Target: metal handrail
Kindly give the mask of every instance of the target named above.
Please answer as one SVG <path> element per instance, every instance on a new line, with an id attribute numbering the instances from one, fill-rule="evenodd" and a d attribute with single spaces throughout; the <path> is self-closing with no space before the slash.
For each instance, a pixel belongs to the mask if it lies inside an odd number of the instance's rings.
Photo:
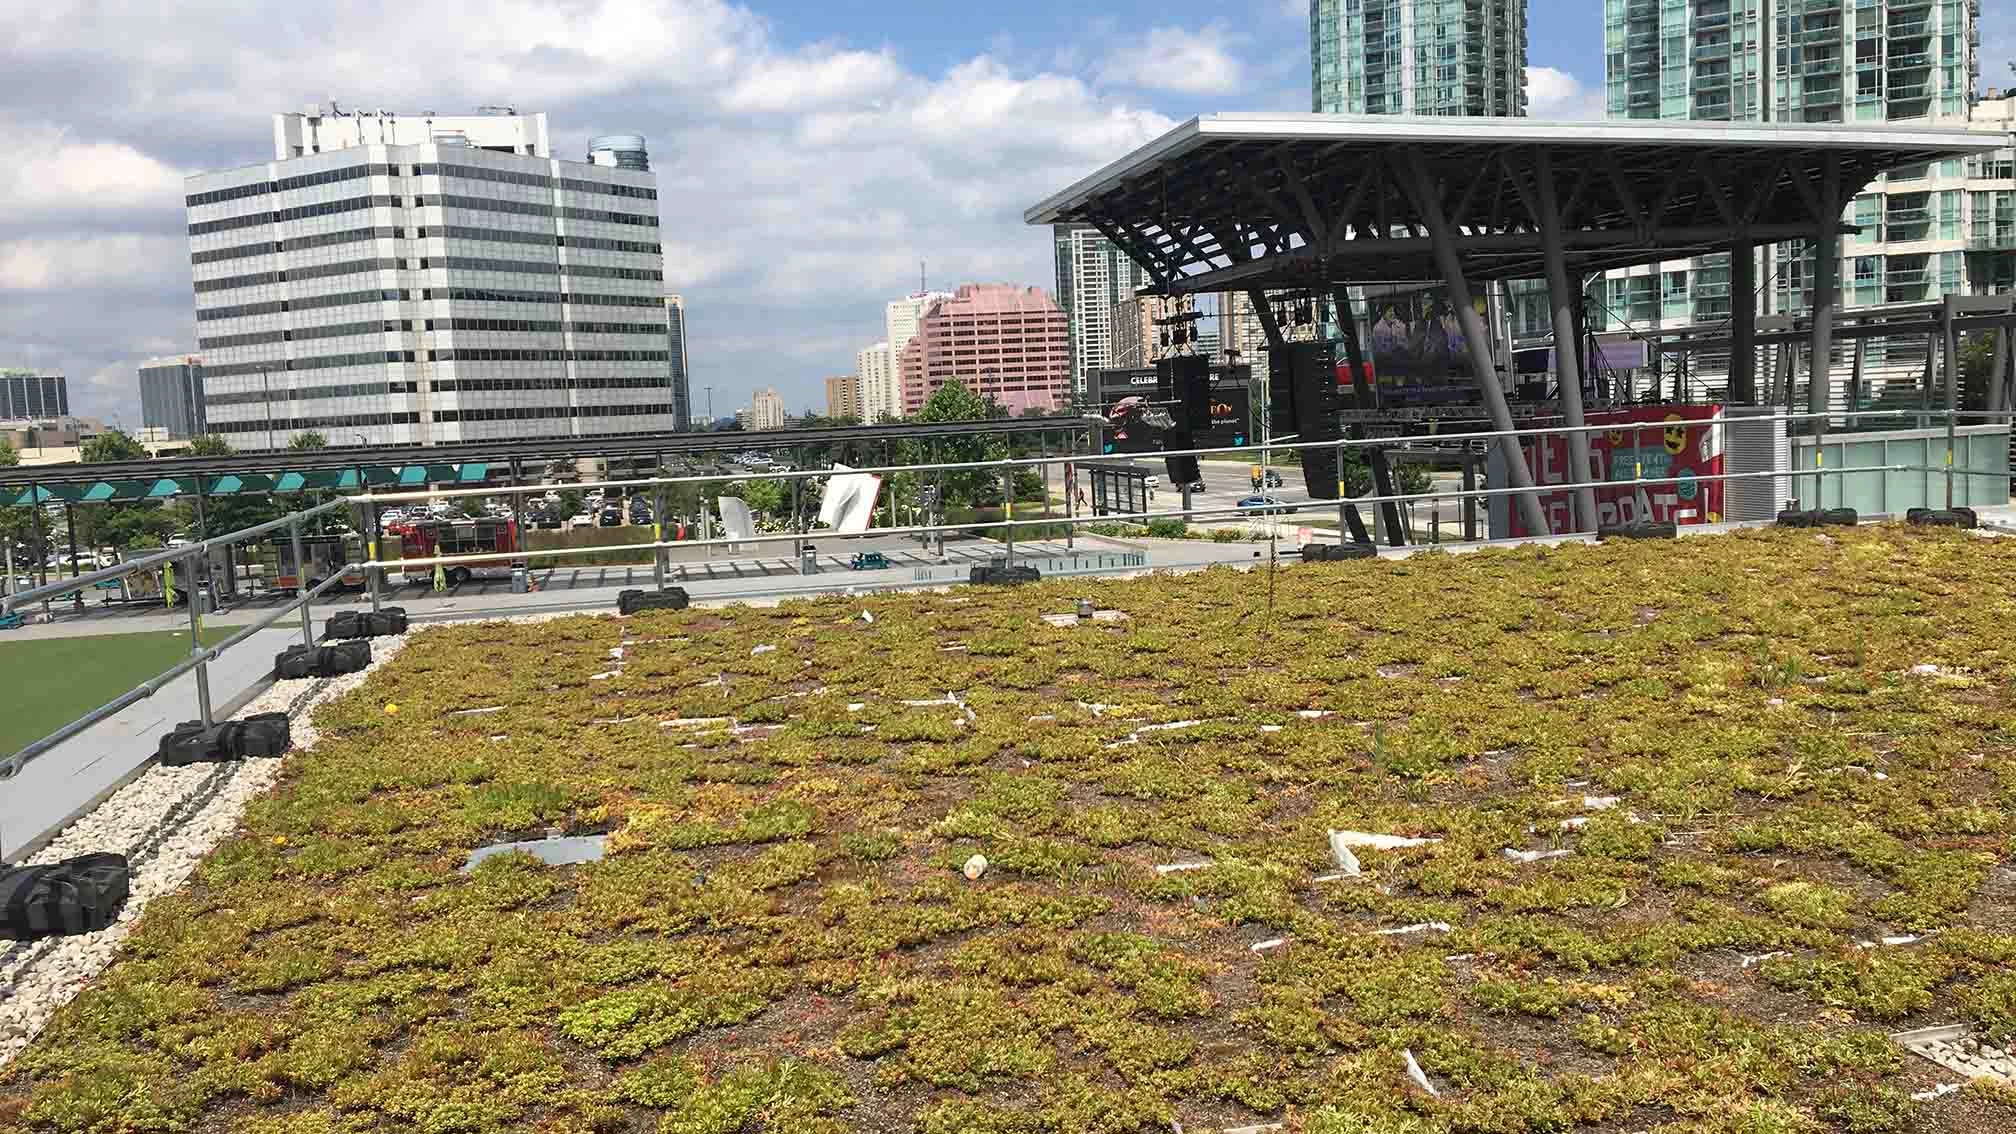
<path id="1" fill-rule="evenodd" d="M 192 640 L 192 654 L 172 668 L 26 746 L 0 761 L 0 780 L 12 778 L 27 763 L 95 724 L 155 694 L 177 679 L 214 661 L 226 651 L 319 597 L 341 581 L 344 574 L 353 569 L 361 569 L 361 565 L 347 565 L 315 588 L 299 592 L 294 600 L 268 613 L 215 646 L 205 647 Z M 192 595 L 191 604 L 199 601 Z"/>
<path id="2" fill-rule="evenodd" d="M 212 547 L 232 544 L 288 526 L 329 510 L 349 506 L 346 498 L 338 498 L 302 511 L 291 513 L 278 519 L 174 548 L 164 550 L 132 560 L 19 592 L 10 596 L 0 597 L 0 613 L 20 609 L 28 605 L 81 591 L 101 581 L 116 579 L 181 559 L 206 554 Z"/>
<path id="3" fill-rule="evenodd" d="M 543 549 L 371 561 L 363 564 L 364 570 L 408 569 L 627 551 L 636 552 L 790 542 L 862 534 L 896 536 L 1053 526 L 1195 518 L 1248 518 L 1325 510 L 1333 501 L 1325 500 L 1268 507 L 1206 506 L 1163 511 L 982 521 L 873 528 L 870 533 L 842 533 L 835 530 L 786 533 L 763 533 L 705 539 Z M 1552 496 L 1582 488 L 1611 489 L 1768 478 L 1792 481 L 1819 475 L 1832 476 L 1913 470 L 1916 466 L 1901 464 L 1761 471 L 1677 477 L 1656 477 L 1549 484 L 1543 486 L 1461 489 L 1337 498 L 1336 506 L 1492 498 L 1538 491 Z"/>
<path id="4" fill-rule="evenodd" d="M 1663 422 L 1610 422 L 1579 425 L 1515 427 L 1511 429 L 1394 437 L 1343 438 L 1317 441 L 1271 441 L 1243 446 L 1162 450 L 1151 452 L 1119 454 L 1067 454 L 974 461 L 850 467 L 845 474 L 901 474 L 927 472 L 1039 467 L 1057 464 L 1093 463 L 1121 459 L 1150 459 L 1187 456 L 1247 455 L 1270 450 L 1389 448 L 1400 442 L 1440 436 L 1468 441 L 1582 433 L 1661 429 Z M 570 489 L 605 488 L 633 488 L 772 480 L 826 479 L 837 474 L 830 469 L 675 476 L 581 482 L 568 485 Z M 376 505 L 467 498 L 523 495 L 551 490 L 551 485 L 539 484 L 389 493 L 364 493 L 347 498 L 354 503 Z M 1897 415 L 1895 410 L 1832 410 L 1777 413 L 1752 419 L 1783 423 Z M 1997 413 L 1971 411 L 1970 416 L 2011 416 L 2010 410 Z M 1548 485 L 1515 491 L 1553 491 L 1561 486 Z M 1911 412 L 1935 417 L 1945 414 L 1941 409 Z"/>

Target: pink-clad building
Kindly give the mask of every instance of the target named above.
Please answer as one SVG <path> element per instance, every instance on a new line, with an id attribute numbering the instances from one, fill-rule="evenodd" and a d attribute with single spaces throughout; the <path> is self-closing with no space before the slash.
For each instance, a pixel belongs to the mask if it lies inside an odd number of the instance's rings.
<path id="1" fill-rule="evenodd" d="M 905 347 L 898 364 L 905 416 L 919 412 L 932 393 L 954 377 L 982 398 L 991 398 L 1016 415 L 1032 409 L 1043 413 L 1067 406 L 1070 396 L 1070 363 L 1067 315 L 1043 289 L 1005 284 L 966 284 L 951 297 L 934 301 L 920 319 L 916 336 Z"/>

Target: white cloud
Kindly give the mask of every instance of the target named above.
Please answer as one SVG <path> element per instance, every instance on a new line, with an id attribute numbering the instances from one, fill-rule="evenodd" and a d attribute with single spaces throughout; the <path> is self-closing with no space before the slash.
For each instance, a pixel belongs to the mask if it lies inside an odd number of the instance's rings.
<path id="1" fill-rule="evenodd" d="M 717 408 L 773 382 L 795 403 L 824 396 L 819 377 L 851 370 L 854 351 L 880 337 L 883 302 L 916 287 L 917 260 L 929 260 L 933 287 L 1002 279 L 1048 286 L 1053 277 L 1048 234 L 1021 223 L 1022 209 L 1171 127 L 1170 119 L 1111 89 L 1068 75 L 980 54 L 925 75 L 875 45 L 780 45 L 760 16 L 720 0 L 499 0 L 474 17 L 464 5 L 361 0 L 333 22 L 297 5 L 266 3 L 218 8 L 103 4 L 23 19 L 0 44 L 0 139 L 28 139 L 35 173 L 0 171 L 0 359 L 59 365 L 80 376 L 82 409 L 112 415 L 122 376 L 140 356 L 195 347 L 180 171 L 228 168 L 270 156 L 270 115 L 334 98 L 346 106 L 451 113 L 498 101 L 548 113 L 557 152 L 578 155 L 591 135 L 625 129 L 645 133 L 659 181 L 667 290 L 684 292 L 690 313 L 693 389 L 714 384 Z M 1153 32 L 1185 91 L 1232 90 L 1242 73 L 1215 39 Z"/>
<path id="2" fill-rule="evenodd" d="M 1119 39 L 1113 42 L 1126 45 L 1112 52 L 1101 76 L 1105 81 L 1137 88 L 1193 94 L 1225 94 L 1241 90 L 1246 82 L 1245 65 L 1226 50 L 1236 37 L 1216 23 L 1197 30 L 1168 27 L 1154 28 L 1138 40 Z"/>
<path id="3" fill-rule="evenodd" d="M 1535 118 L 1559 120 L 1601 119 L 1604 115 L 1604 94 L 1601 89 L 1587 86 L 1568 72 L 1556 68 L 1543 66 L 1529 68 L 1527 74 L 1528 115 Z"/>

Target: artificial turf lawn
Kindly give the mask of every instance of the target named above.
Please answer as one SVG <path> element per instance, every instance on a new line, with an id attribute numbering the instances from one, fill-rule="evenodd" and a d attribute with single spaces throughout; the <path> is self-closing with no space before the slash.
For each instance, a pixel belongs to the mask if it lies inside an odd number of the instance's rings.
<path id="1" fill-rule="evenodd" d="M 1962 1020 L 2004 1047 L 2016 1032 L 2016 887 L 2007 868 L 2016 800 L 2015 542 L 1889 526 L 1302 566 L 1283 570 L 1018 588 L 431 629 L 316 720 L 324 735 L 180 893 L 150 905 L 119 960 L 70 1005 L 0 1081 L 0 1120 L 32 1130 L 208 1130 L 274 1134 L 359 1130 L 1103 1132 L 1209 1130 L 1269 1119 L 1328 1134 L 2001 1132 L 2016 1128 L 2016 1094 L 1980 1086 L 1923 1103 L 1908 1096 L 1952 1076 L 1892 1046 L 1885 1031 Z M 561 869 L 506 855 L 459 876 L 471 848 L 552 828 L 611 832 L 609 859 Z M 1409 850 L 1359 850 L 1364 877 L 1329 881 L 1331 828 L 1440 838 Z M 1132 620 L 1052 629 L 1036 617 L 1088 596 Z M 958 869 L 976 851 L 993 863 L 976 883 Z M 1504 848 L 1573 853 L 1516 863 Z M 1441 1094 L 1410 1084 L 1409 1053 Z"/>
<path id="2" fill-rule="evenodd" d="M 187 630 L 29 639 L 0 630 L 0 722 L 0 753 L 10 754 L 165 671 L 188 656 L 189 642 Z M 222 641 L 240 627 L 205 627 L 202 636 L 206 645 Z"/>

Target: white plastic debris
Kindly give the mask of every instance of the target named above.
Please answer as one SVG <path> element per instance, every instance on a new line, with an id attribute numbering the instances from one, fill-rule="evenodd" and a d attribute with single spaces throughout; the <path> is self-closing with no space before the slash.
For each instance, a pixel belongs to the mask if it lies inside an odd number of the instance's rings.
<path id="1" fill-rule="evenodd" d="M 614 647 L 609 650 L 609 658 L 616 660 L 621 660 L 624 656 L 624 650 L 622 646 Z"/>
<path id="2" fill-rule="evenodd" d="M 1948 1094 L 1957 1092 L 1963 1089 L 1962 1084 L 1942 1082 L 1927 1090 L 1913 1093 L 1909 1097 L 1914 1101 L 1931 1101 Z"/>
<path id="3" fill-rule="evenodd" d="M 1379 833 L 1331 830 L 1330 836 L 1333 847 L 1340 845 L 1351 847 L 1384 850 L 1409 848 L 1440 843 L 1440 838 L 1408 837 Z"/>
<path id="4" fill-rule="evenodd" d="M 1520 850 L 1509 848 L 1503 848 L 1502 854 L 1508 859 L 1515 862 L 1528 864 L 1544 860 L 1569 856 L 1573 851 L 1563 848 L 1534 851 Z"/>
<path id="5" fill-rule="evenodd" d="M 1166 875 L 1174 873 L 1206 869 L 1216 864 L 1212 862 L 1198 862 L 1163 864 L 1155 866 L 1155 870 L 1158 875 Z"/>
<path id="6" fill-rule="evenodd" d="M 1915 675 L 1928 676 L 1938 675 L 1941 671 L 1939 666 L 1928 663 L 1921 663 L 1911 667 L 1911 673 Z"/>
<path id="7" fill-rule="evenodd" d="M 777 651 L 776 645 L 764 644 L 753 647 L 751 652 L 752 656 Z"/>
<path id="8" fill-rule="evenodd" d="M 970 880 L 976 881 L 982 877 L 988 868 L 989 862 L 983 855 L 975 854 L 966 861 L 962 869 L 963 874 Z"/>
<path id="9" fill-rule="evenodd" d="M 1758 955 L 1741 957 L 1741 967 L 1747 969 L 1774 958 L 1787 955 L 1785 951 L 1773 951 Z"/>
<path id="10" fill-rule="evenodd" d="M 1560 829 L 1567 830 L 1576 830 L 1588 824 L 1589 818 L 1582 816 L 1561 820 L 1559 824 Z"/>
<path id="11" fill-rule="evenodd" d="M 1429 1080 L 1410 1049 L 1403 1049 L 1403 1054 L 1406 1063 L 1407 1073 L 1412 1080 L 1432 1097 L 1439 1097 L 1439 1092 Z"/>
<path id="12" fill-rule="evenodd" d="M 505 706 L 499 705 L 480 708 L 452 711 L 447 716 L 459 716 L 484 715 L 504 711 Z"/>
<path id="13" fill-rule="evenodd" d="M 1586 809 L 1601 811 L 1612 809 L 1620 802 L 1620 798 L 1615 796 L 1601 796 L 1583 795 L 1582 804 Z"/>
<path id="14" fill-rule="evenodd" d="M 1374 931 L 1376 936 L 1400 936 L 1428 932 L 1448 933 L 1452 931 L 1451 924 L 1437 921 L 1433 922 L 1418 923 L 1407 926 Z"/>
<path id="15" fill-rule="evenodd" d="M 1331 831 L 1329 837 L 1333 857 L 1340 868 L 1340 873 L 1345 876 L 1359 876 L 1362 872 L 1361 864 L 1351 849 L 1349 843 L 1340 837 L 1344 832 Z"/>
<path id="16" fill-rule="evenodd" d="M 618 671 L 613 670 L 590 675 L 589 679 L 592 681 L 598 681 L 605 680 L 618 675 Z"/>
<path id="17" fill-rule="evenodd" d="M 1267 951 L 1285 946 L 1287 939 L 1283 938 L 1273 938 L 1254 943 L 1249 946 L 1250 951 L 1257 952 Z"/>
<path id="18" fill-rule="evenodd" d="M 848 712 L 859 712 L 865 708 L 865 703 L 861 702 L 852 702 L 846 706 Z"/>
<path id="19" fill-rule="evenodd" d="M 871 612 L 863 610 L 859 616 L 861 621 L 872 624 L 875 620 Z"/>

